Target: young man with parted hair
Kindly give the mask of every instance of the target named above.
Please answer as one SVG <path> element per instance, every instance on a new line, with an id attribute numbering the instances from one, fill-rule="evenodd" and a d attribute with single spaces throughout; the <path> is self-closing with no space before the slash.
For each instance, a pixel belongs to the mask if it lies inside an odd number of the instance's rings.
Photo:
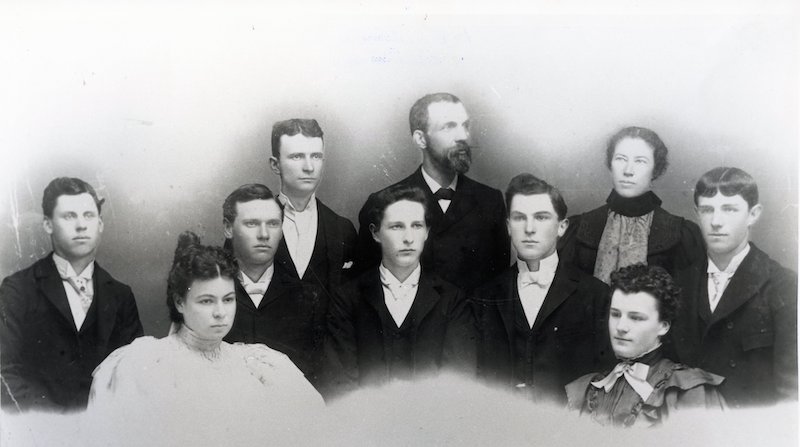
<path id="1" fill-rule="evenodd" d="M 261 184 L 247 184 L 239 187 L 228 195 L 223 204 L 223 222 L 226 248 L 230 249 L 237 261 L 240 272 L 234 280 L 237 303 L 236 315 L 231 329 L 224 339 L 228 342 L 262 343 L 287 355 L 304 374 L 311 383 L 316 385 L 322 349 L 327 301 L 321 302 L 322 296 L 298 278 L 275 265 L 275 258 L 283 237 L 283 210 L 277 199 L 267 187 Z"/>
<path id="2" fill-rule="evenodd" d="M 707 251 L 707 258 L 675 273 L 675 280 L 682 290 L 684 303 L 672 329 L 672 348 L 679 361 L 725 377 L 720 390 L 731 408 L 757 406 L 797 400 L 797 273 L 782 267 L 750 241 L 750 229 L 758 220 L 762 212 L 756 181 L 747 173 L 735 167 L 718 167 L 703 174 L 696 184 L 694 195 L 696 210 Z"/>
<path id="3" fill-rule="evenodd" d="M 422 154 L 422 164 L 414 173 L 396 184 L 417 187 L 423 190 L 431 207 L 430 233 L 421 262 L 425 268 L 468 291 L 496 275 L 505 268 L 509 260 L 509 241 L 505 226 L 505 208 L 500 191 L 475 181 L 466 176 L 472 162 L 470 140 L 470 117 L 460 99 L 450 93 L 436 93 L 423 96 L 412 106 L 409 116 L 412 143 Z M 359 213 L 359 239 L 357 269 L 361 271 L 378 265 L 381 258 L 379 246 L 375 243 L 369 230 L 368 213 L 374 207 L 375 194 L 371 194 Z"/>
<path id="4" fill-rule="evenodd" d="M 472 296 L 480 336 L 478 343 L 478 373 L 480 377 L 507 389 L 515 391 L 535 401 L 566 404 L 565 385 L 584 374 L 602 368 L 613 361 L 606 324 L 609 290 L 604 283 L 560 258 L 556 250 L 558 240 L 568 228 L 566 203 L 556 188 L 530 174 L 523 173 L 512 178 L 506 193 L 508 213 L 507 230 L 517 255 L 516 262 L 499 275 L 476 290 Z"/>
<path id="5" fill-rule="evenodd" d="M 460 290 L 420 264 L 429 230 L 429 206 L 425 193 L 419 188 L 396 184 L 376 194 L 366 218 L 369 231 L 381 250 L 380 265 L 373 267 L 338 290 L 331 301 L 326 346 L 327 397 L 337 396 L 360 387 L 382 385 L 394 380 L 415 380 L 449 370 L 473 376 L 475 371 L 475 337 L 473 316 L 464 295 Z"/>
<path id="6" fill-rule="evenodd" d="M 29 267 L 5 278 L 0 286 L 0 367 L 2 408 L 8 411 L 42 410 L 49 411 L 83 410 L 87 405 L 93 370 L 114 350 L 144 334 L 136 303 L 130 287 L 116 280 L 95 261 L 103 230 L 101 207 L 104 200 L 99 199 L 93 187 L 81 179 L 61 177 L 55 179 L 45 188 L 42 201 L 44 230 L 50 237 L 53 251 Z"/>
<path id="7" fill-rule="evenodd" d="M 274 174 L 280 177 L 280 192 L 277 197 L 285 209 L 282 227 L 284 237 L 277 250 L 275 261 L 279 268 L 313 286 L 323 295 L 320 299 L 326 303 L 333 289 L 350 279 L 354 260 L 357 235 L 353 224 L 347 219 L 337 214 L 316 197 L 316 192 L 322 179 L 325 163 L 325 146 L 322 130 L 315 119 L 293 119 L 276 122 L 272 128 L 270 167 Z"/>

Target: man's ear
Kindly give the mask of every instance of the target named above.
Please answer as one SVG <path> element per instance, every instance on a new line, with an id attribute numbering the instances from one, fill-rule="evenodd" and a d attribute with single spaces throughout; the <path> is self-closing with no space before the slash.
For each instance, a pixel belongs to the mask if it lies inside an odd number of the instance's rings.
<path id="1" fill-rule="evenodd" d="M 52 235 L 53 231 L 53 227 L 51 219 L 47 217 L 44 217 L 43 222 L 43 226 L 44 230 L 48 235 Z"/>
<path id="2" fill-rule="evenodd" d="M 272 155 L 269 159 L 270 168 L 275 175 L 279 176 L 281 175 L 280 166 L 277 158 L 273 156 Z"/>
<path id="3" fill-rule="evenodd" d="M 748 219 L 747 223 L 749 227 L 755 224 L 759 219 L 763 210 L 763 206 L 760 203 L 753 206 L 748 212 Z"/>
<path id="4" fill-rule="evenodd" d="M 232 239 L 232 223 L 230 223 L 227 219 L 223 219 L 223 232 L 226 239 Z"/>
<path id="5" fill-rule="evenodd" d="M 98 216 L 98 231 L 101 235 L 102 233 L 104 228 L 104 224 L 101 216 Z"/>
<path id="6" fill-rule="evenodd" d="M 557 229 L 557 234 L 559 238 L 563 236 L 568 228 L 569 226 L 569 220 L 566 218 L 559 222 L 558 231 Z"/>
<path id="7" fill-rule="evenodd" d="M 414 131 L 412 135 L 412 139 L 416 146 L 420 149 L 425 149 L 427 146 L 427 137 L 423 131 L 418 129 Z"/>
<path id="8" fill-rule="evenodd" d="M 369 229 L 370 233 L 372 236 L 374 241 L 380 244 L 380 241 L 377 234 L 378 230 L 374 224 L 372 223 L 370 224 L 369 225 Z"/>

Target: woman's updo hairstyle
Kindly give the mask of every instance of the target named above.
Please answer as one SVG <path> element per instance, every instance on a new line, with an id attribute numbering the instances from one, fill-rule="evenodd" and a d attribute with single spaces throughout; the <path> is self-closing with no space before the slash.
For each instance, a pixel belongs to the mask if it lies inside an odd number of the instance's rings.
<path id="1" fill-rule="evenodd" d="M 179 236 L 172 266 L 167 281 L 167 304 L 171 321 L 177 323 L 183 323 L 183 317 L 176 307 L 176 302 L 184 299 L 193 281 L 198 280 L 207 280 L 222 277 L 233 279 L 239 270 L 231 254 L 220 247 L 202 245 L 199 237 L 191 231 L 185 231 Z"/>

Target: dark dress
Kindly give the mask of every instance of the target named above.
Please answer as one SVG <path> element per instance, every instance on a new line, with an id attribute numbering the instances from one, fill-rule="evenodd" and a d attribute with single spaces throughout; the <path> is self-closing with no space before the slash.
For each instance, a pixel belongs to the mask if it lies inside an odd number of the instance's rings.
<path id="1" fill-rule="evenodd" d="M 624 377 L 620 377 L 608 392 L 591 384 L 604 378 L 609 372 L 588 374 L 567 385 L 566 390 L 570 409 L 588 415 L 599 424 L 625 427 L 658 425 L 677 410 L 703 408 L 721 410 L 725 408 L 725 401 L 716 389 L 725 379 L 697 368 L 691 368 L 664 358 L 660 348 L 636 360 L 650 366 L 646 380 L 654 389 L 646 401 L 636 393 Z"/>
<path id="2" fill-rule="evenodd" d="M 586 213 L 570 217 L 570 224 L 565 234 L 559 241 L 558 249 L 560 258 L 573 263 L 586 273 L 594 275 L 598 251 L 609 213 L 614 212 L 624 216 L 638 217 L 653 211 L 653 216 L 647 243 L 647 264 L 663 267 L 671 274 L 678 270 L 706 257 L 705 248 L 699 228 L 695 223 L 678 216 L 672 215 L 660 207 L 661 201 L 652 191 L 635 198 L 622 198 L 613 189 L 604 205 Z"/>

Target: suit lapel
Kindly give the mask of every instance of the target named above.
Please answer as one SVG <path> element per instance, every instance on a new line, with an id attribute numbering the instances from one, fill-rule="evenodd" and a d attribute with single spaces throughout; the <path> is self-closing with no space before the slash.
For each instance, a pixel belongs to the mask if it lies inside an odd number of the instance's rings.
<path id="1" fill-rule="evenodd" d="M 93 318 L 96 318 L 98 329 L 98 338 L 101 343 L 105 343 L 108 339 L 114 327 L 116 320 L 115 316 L 117 311 L 118 302 L 111 286 L 113 281 L 109 274 L 95 262 L 94 281 L 94 295 L 92 305 L 95 309 L 90 308 L 86 320 L 82 326 L 82 330 L 91 326 Z"/>
<path id="2" fill-rule="evenodd" d="M 565 264 L 559 264 L 556 271 L 553 281 L 546 295 L 540 311 L 538 313 L 532 329 L 536 331 L 540 330 L 545 321 L 562 303 L 568 299 L 577 288 L 577 273 Z"/>
<path id="3" fill-rule="evenodd" d="M 288 247 L 286 243 L 284 238 L 282 238 L 276 251 L 274 262 L 276 265 L 284 270 L 286 274 L 299 278 L 296 267 L 295 263 L 294 263 L 288 250 Z"/>
<path id="4" fill-rule="evenodd" d="M 325 248 L 328 264 L 328 280 L 329 284 L 340 284 L 341 280 L 341 273 L 344 261 L 344 248 L 342 243 L 344 240 L 340 226 L 336 224 L 336 220 L 332 214 L 334 213 L 317 199 L 318 219 L 318 231 L 323 237 L 317 237 L 317 244 L 324 240 Z"/>
<path id="5" fill-rule="evenodd" d="M 378 269 L 376 266 L 360 280 L 359 286 L 361 298 L 367 302 L 375 311 L 380 318 L 382 327 L 397 327 L 385 304 L 383 290 Z"/>
<path id="6" fill-rule="evenodd" d="M 436 305 L 439 301 L 441 297 L 435 287 L 435 282 L 423 271 L 420 278 L 417 293 L 408 314 L 403 322 L 402 326 L 411 325 L 416 328 Z"/>
<path id="7" fill-rule="evenodd" d="M 52 253 L 44 261 L 37 266 L 36 276 L 39 278 L 39 287 L 41 292 L 53 305 L 66 320 L 71 327 L 77 332 L 77 328 L 75 324 L 61 277 L 58 272 L 52 257 Z"/>
<path id="8" fill-rule="evenodd" d="M 429 204 L 429 213 L 431 217 L 430 227 L 432 232 L 437 232 L 443 221 L 445 216 L 442 210 L 428 185 L 425 181 L 421 171 L 421 165 L 407 180 L 407 185 L 418 187 L 424 192 Z"/>
<path id="9" fill-rule="evenodd" d="M 769 275 L 768 270 L 768 264 L 760 252 L 751 243 L 751 251 L 747 255 L 731 279 L 722 296 L 717 307 L 712 315 L 711 322 L 712 325 L 728 316 L 756 295 L 767 279 Z"/>
<path id="10" fill-rule="evenodd" d="M 252 301 L 246 291 L 237 275 L 234 279 L 236 298 L 237 296 L 237 306 L 246 308 L 251 311 L 255 311 L 255 307 Z"/>
<path id="11" fill-rule="evenodd" d="M 500 315 L 510 343 L 513 339 L 513 335 L 515 318 L 515 302 L 520 300 L 517 285 L 517 279 L 518 271 L 516 264 L 508 269 L 503 277 L 498 284 L 498 289 L 496 296 L 498 300 L 495 304 Z"/>
<path id="12" fill-rule="evenodd" d="M 286 275 L 281 273 L 277 270 L 274 270 L 272 279 L 258 307 L 259 311 L 265 308 L 282 296 L 288 291 L 288 282 L 292 281 L 292 277 Z M 295 278 L 296 282 L 300 280 Z M 250 304 L 252 305 L 252 300 L 250 300 Z"/>

